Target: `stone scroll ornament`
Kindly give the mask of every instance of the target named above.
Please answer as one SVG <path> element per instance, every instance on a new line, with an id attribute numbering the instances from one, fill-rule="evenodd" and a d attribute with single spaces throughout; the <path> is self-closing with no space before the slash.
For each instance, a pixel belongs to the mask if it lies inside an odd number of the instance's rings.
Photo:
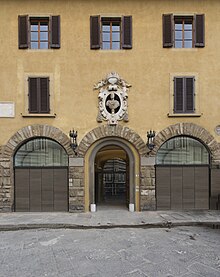
<path id="1" fill-rule="evenodd" d="M 128 91 L 131 86 L 124 80 L 115 72 L 110 72 L 106 77 L 106 79 L 102 80 L 93 86 L 95 90 L 99 90 L 98 101 L 99 101 L 98 106 L 98 111 L 97 122 L 108 121 L 108 125 L 117 125 L 118 121 L 122 120 L 128 123 Z"/>

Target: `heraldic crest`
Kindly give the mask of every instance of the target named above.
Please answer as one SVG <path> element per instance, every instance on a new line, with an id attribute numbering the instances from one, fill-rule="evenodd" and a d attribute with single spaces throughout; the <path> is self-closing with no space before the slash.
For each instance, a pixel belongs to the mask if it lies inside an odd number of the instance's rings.
<path id="1" fill-rule="evenodd" d="M 128 105 L 127 101 L 128 97 L 128 91 L 131 86 L 124 80 L 115 72 L 110 72 L 106 77 L 106 79 L 102 80 L 94 85 L 94 89 L 99 90 L 98 100 L 99 102 L 98 107 L 99 109 L 97 119 L 98 122 L 107 121 L 109 125 L 117 125 L 118 121 L 123 120 L 126 122 L 128 121 Z"/>

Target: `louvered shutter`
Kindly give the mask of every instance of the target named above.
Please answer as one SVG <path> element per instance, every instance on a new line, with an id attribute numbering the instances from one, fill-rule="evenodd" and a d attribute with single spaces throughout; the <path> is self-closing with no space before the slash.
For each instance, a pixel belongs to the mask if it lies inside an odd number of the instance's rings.
<path id="1" fill-rule="evenodd" d="M 174 25 L 173 14 L 163 14 L 163 46 L 164 48 L 173 47 L 173 39 Z"/>
<path id="2" fill-rule="evenodd" d="M 60 17 L 59 15 L 57 16 L 51 16 L 50 22 L 51 28 L 50 26 L 51 30 L 51 41 L 50 39 L 51 45 L 50 43 L 50 48 L 54 48 L 59 49 L 60 47 Z"/>
<path id="3" fill-rule="evenodd" d="M 184 93 L 183 91 L 184 89 L 184 79 L 181 77 L 175 77 L 174 80 L 174 112 L 177 113 L 183 113 L 184 111 L 183 97 Z"/>
<path id="4" fill-rule="evenodd" d="M 195 26 L 195 47 L 204 47 L 205 45 L 205 18 L 204 14 L 198 14 L 194 16 Z"/>
<path id="5" fill-rule="evenodd" d="M 90 48 L 93 49 L 100 49 L 100 16 L 90 16 Z"/>
<path id="6" fill-rule="evenodd" d="M 194 111 L 194 78 L 192 77 L 185 77 L 185 112 L 188 113 L 193 113 Z"/>
<path id="7" fill-rule="evenodd" d="M 30 78 L 28 79 L 29 85 L 29 91 L 28 95 L 29 99 L 29 113 L 39 113 L 38 106 L 38 78 Z"/>
<path id="8" fill-rule="evenodd" d="M 39 100 L 40 105 L 39 110 L 40 113 L 48 113 L 50 112 L 49 105 L 49 78 L 39 78 L 40 89 L 39 96 L 40 99 Z"/>
<path id="9" fill-rule="evenodd" d="M 27 49 L 28 47 L 28 16 L 26 15 L 21 15 L 23 16 L 18 16 L 18 29 L 19 49 Z"/>
<path id="10" fill-rule="evenodd" d="M 132 16 L 123 16 L 122 19 L 122 48 L 125 49 L 131 49 L 132 47 Z"/>

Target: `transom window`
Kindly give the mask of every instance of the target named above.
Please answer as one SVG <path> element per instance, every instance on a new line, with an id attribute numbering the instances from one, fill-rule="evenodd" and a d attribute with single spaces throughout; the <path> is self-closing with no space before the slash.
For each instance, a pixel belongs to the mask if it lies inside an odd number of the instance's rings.
<path id="1" fill-rule="evenodd" d="M 193 42 L 193 18 L 187 17 L 176 17 L 174 18 L 175 34 L 175 48 L 190 48 L 194 47 Z"/>
<path id="2" fill-rule="evenodd" d="M 121 48 L 121 22 L 120 18 L 102 18 L 102 31 L 101 29 L 102 42 L 101 47 L 102 45 L 102 49 L 114 49 L 116 50 Z"/>
<path id="3" fill-rule="evenodd" d="M 31 45 L 31 49 L 48 49 L 49 47 L 49 20 L 47 19 L 41 19 L 37 18 L 39 19 L 32 19 L 30 20 L 31 34 L 31 39 L 30 43 Z"/>
<path id="4" fill-rule="evenodd" d="M 171 165 L 175 164 L 176 165 L 182 164 L 183 165 L 192 165 L 197 164 L 204 165 L 209 164 L 209 154 L 206 148 L 202 143 L 197 140 L 193 138 L 184 136 L 179 136 L 181 137 L 176 137 L 172 138 L 164 143 L 160 148 L 157 153 L 156 162 L 158 164 Z"/>

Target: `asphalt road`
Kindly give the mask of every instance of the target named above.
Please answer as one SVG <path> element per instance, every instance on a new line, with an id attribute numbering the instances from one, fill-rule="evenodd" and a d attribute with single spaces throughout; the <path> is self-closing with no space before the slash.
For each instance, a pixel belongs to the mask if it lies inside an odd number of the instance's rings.
<path id="1" fill-rule="evenodd" d="M 197 227 L 177 227 L 179 228 L 165 229 L 154 228 L 152 229 L 119 229 L 121 228 L 99 230 L 95 229 L 87 230 L 74 230 L 68 229 L 50 230 L 46 229 L 0 232 L 0 277 L 26 277 L 45 276 L 49 277 L 86 276 L 92 277 L 125 276 L 131 277 L 150 276 L 158 277 L 163 276 L 194 277 L 199 276 L 216 277 L 220 277 L 220 230 L 216 229 Z"/>

